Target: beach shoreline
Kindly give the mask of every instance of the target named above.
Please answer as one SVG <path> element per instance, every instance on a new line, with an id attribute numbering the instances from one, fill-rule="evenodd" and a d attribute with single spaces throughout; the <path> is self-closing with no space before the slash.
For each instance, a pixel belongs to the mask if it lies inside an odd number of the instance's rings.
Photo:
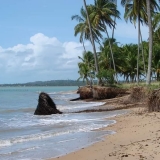
<path id="1" fill-rule="evenodd" d="M 88 147 L 83 148 L 79 150 L 65 155 L 60 157 L 54 158 L 50 158 L 50 160 L 68 160 L 72 159 L 81 160 L 95 160 L 93 159 L 102 160 L 111 160 L 122 159 L 137 160 L 141 159 L 159 160 L 160 156 L 159 157 L 160 150 L 159 152 L 160 142 L 160 132 L 159 125 L 160 113 L 157 112 L 149 113 L 146 110 L 146 106 L 142 106 L 144 107 L 140 107 L 129 109 L 130 113 L 128 113 L 124 115 L 117 116 L 113 118 L 109 118 L 116 120 L 117 123 L 102 129 L 103 130 L 111 130 L 116 132 L 117 133 L 111 135 L 107 135 L 103 140 L 92 145 Z"/>

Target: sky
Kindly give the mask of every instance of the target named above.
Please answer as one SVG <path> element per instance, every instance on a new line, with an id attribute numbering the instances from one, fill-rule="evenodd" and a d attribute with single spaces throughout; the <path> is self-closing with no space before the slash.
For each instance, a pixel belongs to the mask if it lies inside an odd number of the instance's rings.
<path id="1" fill-rule="evenodd" d="M 0 0 L 0 74 L 0 84 L 13 83 L 21 83 L 37 81 L 56 80 L 64 79 L 65 80 L 76 80 L 79 78 L 78 71 L 78 63 L 79 61 L 78 56 L 82 56 L 83 49 L 82 44 L 79 43 L 79 37 L 74 37 L 74 28 L 77 22 L 71 20 L 71 16 L 80 13 L 80 9 L 83 5 L 83 0 L 4 0 Z M 122 44 L 131 43 L 137 43 L 137 30 L 130 22 L 126 23 L 123 18 L 124 10 L 121 6 L 119 0 L 118 1 L 118 8 L 121 13 L 121 20 L 118 20 L 115 32 L 115 39 Z M 143 39 L 147 41 L 148 35 L 148 28 L 143 25 L 142 30 Z M 92 51 L 92 47 L 87 40 L 85 44 L 88 50 Z M 86 0 L 86 4 L 93 4 L 94 0 Z M 111 30 L 109 30 L 109 34 L 111 35 Z"/>

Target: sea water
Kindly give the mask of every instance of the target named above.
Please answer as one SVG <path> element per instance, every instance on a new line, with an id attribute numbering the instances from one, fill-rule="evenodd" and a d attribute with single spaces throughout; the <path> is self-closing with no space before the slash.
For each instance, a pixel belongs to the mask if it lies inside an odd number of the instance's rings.
<path id="1" fill-rule="evenodd" d="M 112 131 L 104 131 L 96 130 L 107 126 L 116 122 L 113 120 L 106 120 L 106 118 L 113 117 L 119 114 L 123 114 L 124 111 L 101 112 L 83 113 L 74 113 L 74 112 L 83 110 L 105 104 L 102 102 L 94 102 L 74 101 L 70 101 L 70 99 L 77 98 L 80 96 L 76 94 L 77 86 L 72 87 L 61 87 L 0 87 L 0 160 L 37 160 L 60 156 L 71 152 L 94 143 L 102 139 L 106 135 L 115 133 Z M 55 103 L 58 109 L 64 113 L 64 114 L 49 115 L 45 116 L 40 116 L 34 115 L 34 112 L 38 103 L 38 96 L 41 91 L 48 93 L 51 97 Z"/>

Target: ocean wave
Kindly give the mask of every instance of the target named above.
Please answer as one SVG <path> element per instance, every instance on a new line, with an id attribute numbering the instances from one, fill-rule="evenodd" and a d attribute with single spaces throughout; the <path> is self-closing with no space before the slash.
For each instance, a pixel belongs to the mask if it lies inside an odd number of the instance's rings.
<path id="1" fill-rule="evenodd" d="M 100 106 L 105 104 L 105 102 L 89 102 L 79 101 L 77 102 L 72 102 L 71 104 L 67 105 L 57 105 L 57 108 L 61 110 L 68 110 L 77 109 L 81 109 L 93 107 Z"/>
<path id="2" fill-rule="evenodd" d="M 25 108 L 11 109 L 6 109 L 0 110 L 0 113 L 7 113 L 5 114 L 10 113 L 12 113 L 17 112 L 15 113 L 20 112 L 26 112 L 24 113 L 30 112 L 34 113 L 35 109 L 36 108 L 27 107 L 29 108 Z"/>
<path id="3" fill-rule="evenodd" d="M 53 92 L 49 92 L 47 93 L 51 95 L 52 94 L 78 94 L 76 92 L 78 91 L 75 90 L 72 90 L 68 91 L 63 91 Z"/>
<path id="4" fill-rule="evenodd" d="M 61 95 L 70 95 L 74 94 L 72 95 L 76 94 L 78 97 L 78 94 L 76 92 L 78 91 L 74 90 L 70 90 L 68 91 L 64 91 L 50 92 L 46 92 L 47 94 L 52 95 L 58 95 L 56 94 Z M 37 94 L 38 92 L 38 94 L 44 91 L 36 91 Z"/>
<path id="5" fill-rule="evenodd" d="M 22 116 L 17 115 L 11 118 L 1 119 L 0 117 L 0 123 L 1 121 L 3 125 L 2 128 L 4 128 L 4 129 L 9 127 L 11 129 L 20 129 L 28 127 L 38 127 L 42 126 L 49 127 L 49 126 L 56 127 L 59 125 L 59 127 L 63 127 L 70 125 L 80 125 L 83 123 L 88 123 L 98 121 L 104 121 L 105 118 L 109 118 L 114 117 L 117 115 L 122 114 L 120 111 L 120 113 L 116 112 L 104 112 L 102 113 L 87 113 L 83 114 L 69 113 L 59 115 L 59 114 L 54 115 L 40 116 L 41 117 L 37 116 L 27 113 L 29 114 L 20 115 Z"/>
<path id="6" fill-rule="evenodd" d="M 97 121 L 95 120 L 103 121 L 105 120 L 99 120 L 102 118 L 86 118 L 82 120 L 83 119 L 58 119 L 53 118 L 49 119 L 43 119 L 35 120 L 17 121 L 17 119 L 15 123 L 15 120 L 11 119 L 10 122 L 6 123 L 7 126 L 14 128 L 20 128 L 40 126 L 50 126 L 57 125 L 55 126 L 60 125 L 61 127 L 63 126 L 67 126 L 73 124 L 71 125 L 75 124 L 84 123 L 82 122 L 88 123 L 92 121 Z"/>
<path id="7" fill-rule="evenodd" d="M 30 141 L 40 140 L 57 136 L 68 134 L 82 132 L 87 132 L 98 129 L 105 127 L 109 126 L 108 125 L 116 123 L 117 122 L 113 120 L 109 120 L 109 121 L 106 122 L 108 123 L 104 123 L 104 120 L 103 122 L 98 124 L 94 123 L 90 124 L 91 125 L 86 124 L 79 126 L 75 126 L 75 128 L 61 131 L 61 132 L 46 131 L 46 132 L 35 134 L 23 136 L 13 138 L 5 140 L 0 140 L 0 147 L 5 147 L 10 146 L 14 144 L 27 142 Z"/>
<path id="8" fill-rule="evenodd" d="M 0 147 L 11 146 L 13 144 L 9 141 L 11 140 L 0 140 Z"/>
<path id="9" fill-rule="evenodd" d="M 101 122 L 105 122 L 105 120 L 101 120 L 101 118 L 93 118 L 89 119 L 91 118 L 87 118 L 85 119 L 81 120 L 83 119 L 72 119 L 68 120 L 70 119 L 66 120 L 67 119 L 58 120 L 54 121 L 53 119 L 44 119 L 40 120 L 40 123 L 38 124 L 45 125 L 49 125 L 58 124 L 61 125 L 59 124 L 67 125 L 68 124 L 69 125 L 75 123 L 73 124 L 78 123 L 76 124 L 80 123 L 84 123 L 82 122 L 88 123 L 97 121 L 97 120 Z"/>

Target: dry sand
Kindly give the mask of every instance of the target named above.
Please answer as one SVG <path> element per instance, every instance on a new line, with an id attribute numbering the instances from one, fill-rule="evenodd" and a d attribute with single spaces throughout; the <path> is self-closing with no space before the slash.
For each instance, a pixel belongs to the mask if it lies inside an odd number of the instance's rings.
<path id="1" fill-rule="evenodd" d="M 75 152 L 66 155 L 61 157 L 51 159 L 54 160 L 147 160 L 160 160 L 160 113 L 151 113 L 144 112 L 143 113 L 144 109 L 135 108 L 137 109 L 130 109 L 132 112 L 126 115 L 118 116 L 114 118 L 117 122 L 116 124 L 109 126 L 103 129 L 108 130 L 112 130 L 117 132 L 116 134 L 110 135 L 105 137 L 103 141 L 99 142 Z"/>

